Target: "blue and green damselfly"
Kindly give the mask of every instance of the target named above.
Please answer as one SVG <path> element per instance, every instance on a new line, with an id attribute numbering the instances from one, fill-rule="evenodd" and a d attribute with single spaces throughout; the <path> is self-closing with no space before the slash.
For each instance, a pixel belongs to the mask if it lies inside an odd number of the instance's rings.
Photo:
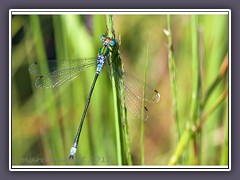
<path id="1" fill-rule="evenodd" d="M 87 100 L 78 129 L 77 133 L 75 137 L 73 145 L 70 151 L 69 159 L 73 159 L 76 153 L 79 140 L 84 121 L 94 88 L 99 75 L 104 63 L 110 56 L 111 49 L 116 44 L 115 40 L 103 34 L 100 38 L 102 42 L 102 46 L 99 49 L 97 58 L 83 58 L 68 60 L 61 61 L 53 60 L 48 60 L 45 66 L 40 63 L 42 62 L 30 64 L 29 71 L 37 76 L 38 76 L 35 82 L 35 86 L 38 88 L 54 88 L 59 86 L 74 79 L 79 76 L 81 72 L 90 67 L 97 65 L 97 67 L 93 82 L 88 96 Z M 124 71 L 123 76 L 124 83 L 122 85 L 125 91 L 125 98 L 127 109 L 140 119 L 141 117 L 142 106 L 141 106 L 143 97 L 142 93 L 143 88 L 145 88 L 145 93 L 144 100 L 152 103 L 159 102 L 160 98 L 160 95 L 157 91 L 147 84 L 133 76 L 125 72 Z M 144 119 L 147 119 L 147 113 L 148 109 L 145 107 Z"/>

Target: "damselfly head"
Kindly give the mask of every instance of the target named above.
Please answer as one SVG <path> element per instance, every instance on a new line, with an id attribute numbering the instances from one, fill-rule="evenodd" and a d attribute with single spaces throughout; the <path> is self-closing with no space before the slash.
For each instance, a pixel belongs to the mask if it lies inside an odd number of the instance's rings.
<path id="1" fill-rule="evenodd" d="M 100 39 L 104 44 L 108 46 L 108 45 L 113 46 L 115 45 L 115 40 L 110 38 L 111 37 L 107 37 L 106 35 L 102 35 L 101 34 Z"/>

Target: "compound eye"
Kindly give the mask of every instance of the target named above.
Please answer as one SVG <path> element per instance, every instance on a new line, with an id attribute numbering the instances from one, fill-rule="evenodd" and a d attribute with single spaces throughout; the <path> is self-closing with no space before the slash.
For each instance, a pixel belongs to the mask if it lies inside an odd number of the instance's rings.
<path id="1" fill-rule="evenodd" d="M 105 41 L 106 40 L 106 36 L 105 35 L 101 35 L 100 38 L 101 41 Z"/>
<path id="2" fill-rule="evenodd" d="M 115 45 L 115 40 L 111 40 L 111 41 L 110 45 L 113 46 Z"/>

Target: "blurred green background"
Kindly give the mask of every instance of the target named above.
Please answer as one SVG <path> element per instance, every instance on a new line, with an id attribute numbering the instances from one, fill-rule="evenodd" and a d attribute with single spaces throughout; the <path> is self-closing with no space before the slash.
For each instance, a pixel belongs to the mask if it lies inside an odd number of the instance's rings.
<path id="1" fill-rule="evenodd" d="M 102 71 L 95 87 L 81 136 L 75 161 L 69 161 L 68 157 L 86 101 L 95 72 L 95 68 L 90 68 L 84 72 L 72 82 L 55 89 L 42 90 L 35 87 L 35 78 L 31 76 L 28 70 L 30 64 L 38 60 L 57 59 L 69 59 L 81 57 L 96 57 L 101 43 L 99 37 L 106 32 L 106 16 L 102 15 L 12 15 L 12 90 L 12 165 L 19 165 L 113 165 L 117 165 L 115 124 L 114 119 L 113 99 L 111 83 L 107 73 Z M 177 102 L 177 110 L 179 122 L 179 129 L 181 134 L 186 131 L 189 126 L 190 108 L 194 81 L 192 77 L 195 71 L 192 67 L 192 43 L 193 35 L 191 30 L 192 22 L 192 15 L 170 15 L 171 31 L 173 46 L 173 53 L 176 70 L 176 83 L 177 97 L 173 97 L 171 88 L 168 61 L 168 38 L 164 32 L 167 28 L 167 15 L 113 15 L 114 27 L 117 41 L 121 35 L 120 55 L 123 62 L 125 71 L 136 76 L 140 79 L 144 79 L 143 71 L 146 61 L 146 49 L 149 42 L 149 60 L 147 72 L 147 82 L 159 91 L 161 98 L 160 103 L 148 105 L 149 117 L 145 122 L 144 145 L 144 157 L 146 165 L 167 165 L 178 148 L 180 142 L 177 136 L 177 129 L 172 102 Z M 228 81 L 227 73 L 214 83 L 219 74 L 223 62 L 228 60 L 228 15 L 198 15 L 198 45 L 201 89 L 200 98 L 204 101 L 205 94 L 211 86 L 213 90 L 209 96 L 205 108 L 197 113 L 199 117 L 211 108 L 227 87 Z M 190 139 L 181 152 L 177 164 L 184 165 L 228 165 L 228 101 L 226 97 L 223 102 L 217 105 L 216 110 L 207 117 L 197 138 L 198 146 L 198 152 L 194 151 L 194 140 Z M 128 112 L 128 120 L 132 161 L 134 165 L 140 165 L 140 126 L 141 122 Z"/>

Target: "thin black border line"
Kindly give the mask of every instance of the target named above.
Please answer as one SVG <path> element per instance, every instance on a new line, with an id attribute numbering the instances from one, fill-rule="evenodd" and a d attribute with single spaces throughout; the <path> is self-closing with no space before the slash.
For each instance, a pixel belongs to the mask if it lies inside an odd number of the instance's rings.
<path id="1" fill-rule="evenodd" d="M 39 11 L 16 11 L 14 8 L 13 12 L 11 9 L 9 10 L 13 13 L 23 13 L 21 14 L 28 13 L 49 13 L 69 13 L 85 13 L 83 12 L 90 13 L 98 13 L 96 12 L 102 13 L 106 12 L 107 13 L 113 12 L 115 13 L 119 12 L 120 13 L 141 13 L 145 12 L 149 13 L 154 12 L 152 13 L 160 12 L 158 13 L 164 12 L 168 12 L 185 13 L 183 12 L 190 13 L 194 13 L 198 12 L 205 13 L 224 13 L 224 12 L 229 14 L 230 9 L 223 9 L 223 11 L 219 10 L 220 11 L 207 11 L 209 10 L 203 11 L 206 9 L 204 9 L 197 11 L 193 11 L 192 9 L 188 11 L 187 9 L 184 9 L 184 11 L 177 11 L 177 8 L 174 12 L 174 10 L 161 10 L 161 9 L 154 11 L 156 10 L 150 11 L 128 11 L 130 10 L 124 11 L 126 9 L 119 9 L 123 11 L 119 11 L 107 10 L 103 9 L 103 11 L 92 10 L 86 11 L 81 11 L 81 9 L 70 9 L 73 10 L 78 10 L 76 11 L 72 11 L 68 10 L 64 11 L 53 11 L 49 10 L 49 12 L 47 9 L 43 9 Z M 43 11 L 43 10 L 47 10 L 48 11 Z"/>
<path id="2" fill-rule="evenodd" d="M 232 23 L 231 18 L 232 20 L 231 13 L 231 9 L 228 14 L 228 97 L 227 96 L 228 100 L 228 134 L 227 133 L 228 139 L 228 167 L 231 171 L 230 158 L 231 158 L 229 152 L 229 147 L 232 152 L 232 147 L 230 147 L 229 135 L 230 136 L 232 141 L 232 132 L 231 130 L 231 135 L 229 131 L 230 125 L 229 123 L 231 123 L 233 122 L 230 122 L 229 116 L 229 111 L 230 113 L 232 117 L 232 115 L 230 111 L 230 109 L 231 103 L 230 105 L 229 100 L 231 97 L 229 99 L 229 83 L 231 84 L 231 78 L 229 82 L 229 79 L 229 78 L 231 75 L 231 73 L 229 77 L 229 68 L 230 70 L 231 68 L 232 67 L 230 66 L 229 67 L 229 63 L 230 61 L 230 65 L 232 64 L 231 63 L 232 59 L 230 59 L 232 55 L 230 47 L 232 48 L 231 43 L 232 43 L 231 39 L 232 29 Z M 231 155 L 232 157 L 232 153 L 231 151 Z M 231 86 L 230 87 L 231 89 Z M 231 96 L 231 93 L 230 94 Z"/>
<path id="3" fill-rule="evenodd" d="M 123 168 L 116 168 L 118 167 L 114 168 L 83 168 L 85 167 L 81 168 L 27 168 L 30 169 L 94 169 L 92 170 L 97 169 L 110 169 L 108 170 L 115 169 L 123 169 L 121 170 L 128 169 L 140 169 L 138 170 L 142 169 L 144 170 L 145 169 L 157 169 L 157 170 L 161 169 L 159 170 L 164 169 L 170 169 L 168 170 L 175 169 L 183 169 L 185 170 L 192 169 L 200 171 L 206 169 L 214 169 L 218 170 L 225 169 L 230 169 L 228 168 L 145 168 L 145 165 L 144 168 L 127 168 L 129 167 Z M 12 168 L 15 169 L 27 169 L 25 168 Z"/>
<path id="4" fill-rule="evenodd" d="M 148 171 L 155 170 L 163 170 L 167 169 L 172 170 L 176 170 L 183 169 L 187 171 L 190 169 L 194 169 L 196 171 L 200 171 L 206 169 L 214 170 L 218 170 L 225 169 L 231 171 L 229 163 L 230 159 L 229 148 L 230 146 L 229 135 L 232 137 L 230 134 L 229 129 L 229 121 L 230 123 L 229 114 L 230 110 L 229 103 L 229 88 L 228 90 L 228 139 L 228 163 L 227 168 L 221 168 L 221 164 L 220 166 L 219 164 L 220 168 L 204 168 L 206 167 L 200 168 L 173 168 L 152 168 L 154 167 L 149 168 L 145 166 L 143 167 L 145 168 L 138 168 L 134 167 L 134 168 L 129 167 L 115 168 L 88 168 L 84 167 L 74 168 L 66 168 L 68 167 L 62 168 L 27 168 L 29 169 L 23 168 L 13 168 L 12 161 L 12 105 L 11 108 L 11 134 L 10 131 L 11 137 L 11 156 L 10 161 L 11 159 L 11 165 L 10 170 L 22 169 L 27 170 L 33 170 L 40 169 L 44 171 L 45 170 L 49 169 L 58 170 L 62 169 L 69 170 L 77 169 L 82 170 L 88 169 L 93 171 L 101 169 L 109 170 L 116 169 L 120 169 L 123 171 L 126 169 L 134 171 L 134 169 L 144 170 Z M 229 11 L 186 11 L 189 12 L 217 12 L 227 12 L 229 24 L 228 22 L 228 60 L 229 62 L 229 52 L 231 53 L 229 44 L 230 45 L 229 40 L 230 42 L 231 38 L 230 34 L 232 31 L 232 29 L 230 25 L 232 25 L 231 20 L 231 11 L 229 8 Z M 10 56 L 11 62 L 11 69 L 12 67 L 12 44 L 11 40 L 10 35 L 12 31 L 12 20 L 11 21 L 9 35 L 9 41 L 11 49 L 11 58 Z M 11 18 L 12 18 L 13 12 L 39 12 L 37 11 L 13 11 L 12 12 L 10 8 L 9 13 L 9 20 L 11 14 Z M 73 11 L 76 12 L 118 12 L 116 11 Z M 177 12 L 175 11 L 132 11 L 135 12 Z M 72 12 L 70 11 L 39 11 L 40 12 Z M 229 86 L 229 66 L 228 68 L 228 88 Z M 9 96 L 11 99 L 11 106 L 12 104 L 12 98 L 13 97 Z M 131 11 L 120 11 L 123 12 L 133 12 Z M 8 83 L 11 84 L 11 89 L 12 87 L 12 81 Z M 183 12 L 182 15 L 185 11 L 176 11 L 179 12 Z M 10 80 L 11 75 L 8 79 Z M 10 69 L 9 73 L 9 75 L 11 71 Z M 230 27 L 231 31 L 229 31 Z M 12 90 L 11 93 L 12 95 Z M 231 150 L 232 152 L 232 147 Z"/>
<path id="5" fill-rule="evenodd" d="M 134 169 L 143 170 L 147 169 L 148 170 L 166 170 L 166 169 L 170 170 L 174 169 L 172 170 L 178 169 L 179 171 L 179 169 L 188 171 L 190 169 L 194 170 L 199 171 L 207 169 L 214 170 L 225 170 L 223 169 L 229 170 L 229 168 L 144 168 L 146 167 L 142 168 L 131 168 L 127 167 L 119 168 L 116 167 L 112 168 L 84 168 L 85 167 L 81 168 L 80 167 L 78 168 L 60 168 L 62 167 L 58 168 L 43 168 L 38 167 L 34 168 L 28 168 L 28 170 L 35 169 L 56 169 L 54 170 L 61 169 L 59 170 L 64 169 L 69 170 L 74 169 L 83 170 L 87 169 L 85 170 L 95 170 L 104 169 L 108 170 L 115 169 L 123 170 L 127 169 L 129 170 L 133 169 L 134 171 Z M 15 169 L 25 169 L 27 168 L 23 168 L 17 167 L 19 168 L 12 168 Z"/>
<path id="6" fill-rule="evenodd" d="M 9 131 L 9 136 L 11 136 L 11 144 L 9 144 L 9 152 L 10 150 L 10 145 L 11 147 L 11 157 L 9 159 L 11 162 L 11 168 L 13 167 L 12 162 L 12 155 L 13 157 L 12 148 L 12 132 L 13 117 L 12 112 L 13 114 L 12 107 L 12 78 L 10 83 L 9 81 L 9 90 L 11 91 L 11 96 L 9 92 L 9 97 L 11 100 L 11 122 L 10 120 L 11 126 L 11 134 Z M 13 77 L 11 76 L 10 76 L 12 73 L 12 52 L 13 54 L 12 49 L 12 37 L 11 39 L 12 31 L 12 14 L 11 12 L 11 17 L 10 16 L 10 12 L 9 15 L 9 20 L 10 22 L 10 18 L 11 19 L 11 23 L 9 22 L 9 27 L 10 25 L 9 29 L 10 27 L 9 32 L 9 46 L 11 49 L 11 54 L 10 52 L 10 48 L 9 51 L 9 55 L 10 57 L 8 58 L 11 58 L 11 68 L 9 68 L 9 78 L 10 81 L 10 77 Z M 9 103 L 9 107 L 10 109 L 10 105 Z M 10 151 L 9 154 L 10 156 Z"/>

